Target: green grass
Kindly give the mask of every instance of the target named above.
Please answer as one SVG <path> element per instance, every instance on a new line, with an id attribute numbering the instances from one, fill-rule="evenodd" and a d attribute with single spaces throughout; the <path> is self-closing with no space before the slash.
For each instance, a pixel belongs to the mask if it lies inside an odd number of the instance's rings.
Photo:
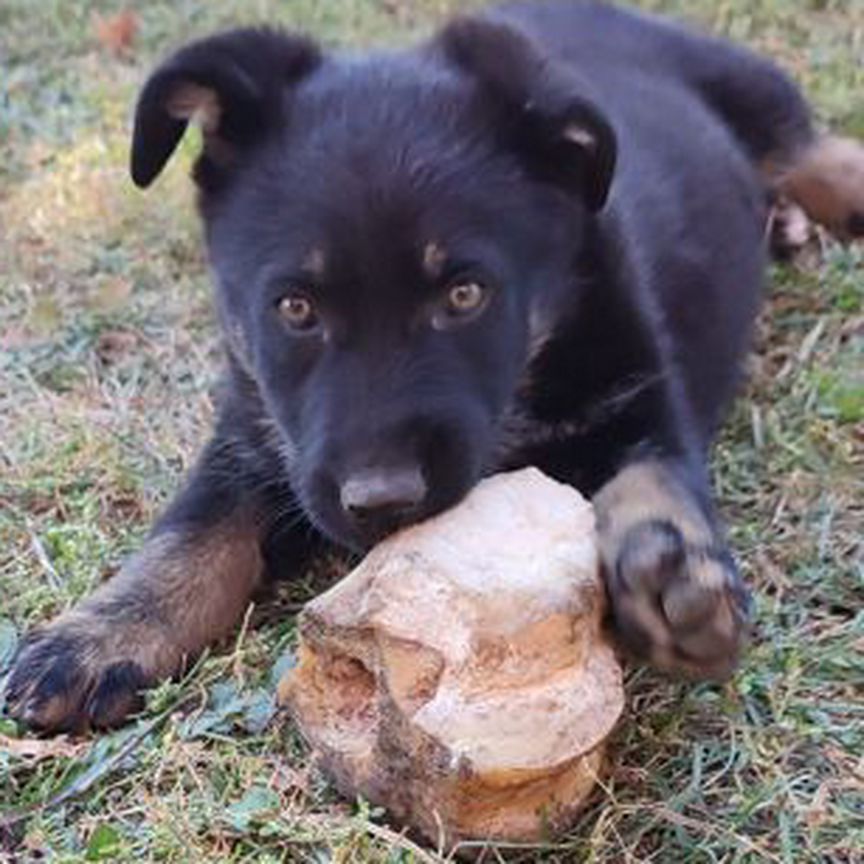
<path id="1" fill-rule="evenodd" d="M 132 189 L 125 169 L 129 111 L 137 88 L 152 60 L 188 37 L 239 21 L 271 19 L 313 31 L 330 44 L 386 43 L 430 26 L 455 2 L 362 0 L 159 0 L 141 5 L 139 36 L 130 59 L 113 59 L 93 37 L 93 15 L 118 8 L 106 0 L 0 0 L 0 675 L 17 635 L 68 606 L 116 569 L 168 497 L 207 433 L 218 354 L 190 185 L 185 178 L 194 142 L 149 196 Z M 726 687 L 682 685 L 638 669 L 627 677 L 628 708 L 613 741 L 608 776 L 575 829 L 552 849 L 519 851 L 517 861 L 851 862 L 864 860 L 864 569 L 861 557 L 864 496 L 864 254 L 829 243 L 808 266 L 776 268 L 748 384 L 716 451 L 713 471 L 732 541 L 757 596 L 755 642 L 739 674 Z M 314 588 L 307 579 L 253 612 L 241 636 L 199 663 L 184 680 L 154 691 L 140 720 L 114 734 L 79 741 L 29 739 L 10 721 L 0 721 L 0 861 L 433 861 L 435 850 L 419 850 L 362 803 L 341 801 L 314 770 L 288 721 L 273 714 L 272 693 L 278 662 L 294 644 L 293 613 Z M 802 81 L 825 122 L 864 135 L 864 4 L 851 0 L 644 0 L 645 7 L 682 13 L 770 52 Z"/>

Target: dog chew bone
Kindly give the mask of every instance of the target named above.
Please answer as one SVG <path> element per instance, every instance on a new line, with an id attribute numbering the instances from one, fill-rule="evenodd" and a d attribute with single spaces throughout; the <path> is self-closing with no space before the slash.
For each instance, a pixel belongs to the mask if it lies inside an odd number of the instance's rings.
<path id="1" fill-rule="evenodd" d="M 549 479 L 534 468 L 485 479 L 458 507 L 382 541 L 343 581 L 308 604 L 301 616 L 298 664 L 280 682 L 279 695 L 340 792 L 386 807 L 397 821 L 415 827 L 434 843 L 448 845 L 469 839 L 528 842 L 545 838 L 570 823 L 594 785 L 606 739 L 623 708 L 621 670 L 600 629 L 604 598 L 598 567 L 592 508 L 571 488 Z"/>

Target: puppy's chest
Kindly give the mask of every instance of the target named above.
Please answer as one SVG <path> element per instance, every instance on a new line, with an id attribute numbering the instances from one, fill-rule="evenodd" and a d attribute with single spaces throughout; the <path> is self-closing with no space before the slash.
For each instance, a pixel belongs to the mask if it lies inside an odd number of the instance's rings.
<path id="1" fill-rule="evenodd" d="M 563 481 L 573 483 L 586 493 L 591 492 L 597 467 L 608 462 L 611 454 L 627 444 L 619 431 L 628 413 L 661 379 L 655 372 L 644 371 L 630 374 L 592 390 L 581 390 L 575 380 L 569 389 L 558 380 L 554 389 L 565 394 L 551 399 L 545 380 L 528 380 L 503 416 L 499 425 L 494 470 L 511 470 L 532 465 Z"/>

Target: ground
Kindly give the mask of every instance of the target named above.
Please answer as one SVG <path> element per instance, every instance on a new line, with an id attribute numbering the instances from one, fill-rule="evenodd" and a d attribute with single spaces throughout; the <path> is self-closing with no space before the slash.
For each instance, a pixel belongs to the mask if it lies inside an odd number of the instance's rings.
<path id="1" fill-rule="evenodd" d="M 148 195 L 133 189 L 126 173 L 129 107 L 150 63 L 180 41 L 232 23 L 263 19 L 303 26 L 331 44 L 378 44 L 424 31 L 456 0 L 154 0 L 124 18 L 111 0 L 0 0 L 0 598 L 0 677 L 23 630 L 56 614 L 115 571 L 172 491 L 206 434 L 219 355 L 187 171 L 195 141 Z M 755 641 L 738 675 L 725 686 L 681 684 L 640 669 L 628 672 L 628 708 L 613 742 L 609 773 L 578 825 L 553 846 L 513 851 L 517 860 L 624 862 L 851 862 L 864 860 L 864 488 L 864 253 L 826 241 L 802 263 L 772 269 L 769 307 L 760 324 L 749 379 L 712 461 L 719 499 L 737 553 L 756 594 Z M 315 772 L 288 721 L 272 713 L 273 682 L 295 646 L 294 612 L 315 587 L 308 578 L 253 611 L 239 636 L 196 664 L 184 679 L 153 692 L 140 719 L 117 733 L 78 740 L 29 738 L 10 721 L 0 719 L 0 861 L 272 861 L 401 862 L 441 860 L 436 850 L 417 848 L 363 802 L 342 802 Z M 771 53 L 802 82 L 824 123 L 864 136 L 864 4 L 859 0 L 644 0 L 643 6 L 679 13 Z"/>

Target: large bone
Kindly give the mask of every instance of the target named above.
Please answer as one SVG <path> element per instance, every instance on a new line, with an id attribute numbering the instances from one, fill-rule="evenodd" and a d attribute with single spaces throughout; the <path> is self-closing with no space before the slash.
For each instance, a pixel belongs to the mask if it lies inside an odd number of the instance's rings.
<path id="1" fill-rule="evenodd" d="M 348 577 L 308 605 L 301 616 L 299 662 L 280 684 L 279 694 L 340 791 L 386 807 L 397 820 L 419 829 L 431 842 L 447 846 L 464 839 L 536 841 L 570 824 L 595 783 L 603 754 L 603 744 L 623 708 L 621 670 L 600 629 L 605 594 L 599 577 L 592 508 L 573 489 L 550 480 L 533 468 L 482 481 L 459 507 L 383 541 Z"/>

